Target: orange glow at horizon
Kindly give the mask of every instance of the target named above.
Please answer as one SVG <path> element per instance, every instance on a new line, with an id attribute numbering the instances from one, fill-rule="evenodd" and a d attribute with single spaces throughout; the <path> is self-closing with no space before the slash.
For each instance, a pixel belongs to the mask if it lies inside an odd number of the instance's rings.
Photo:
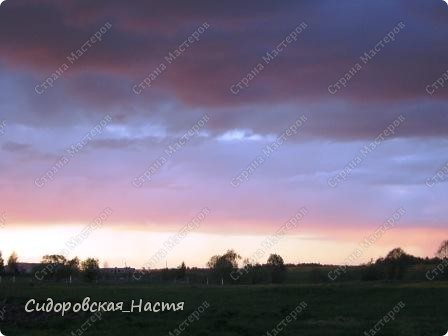
<path id="1" fill-rule="evenodd" d="M 114 228 L 100 228 L 91 232 L 88 236 L 67 248 L 67 244 L 85 228 L 81 225 L 47 226 L 39 228 L 29 227 L 4 228 L 0 230 L 0 247 L 5 260 L 15 250 L 21 262 L 39 262 L 44 254 L 64 254 L 68 259 L 77 256 L 81 258 L 94 257 L 99 258 L 101 266 L 105 262 L 112 266 L 132 266 L 138 268 L 143 267 L 159 250 L 164 248 L 164 243 L 177 232 L 153 232 Z M 256 262 L 264 263 L 270 253 L 278 253 L 289 263 L 301 263 L 344 264 L 353 251 L 360 247 L 360 243 L 368 234 L 365 228 L 325 229 L 321 229 L 299 234 L 287 235 L 277 243 L 266 248 L 263 242 L 271 236 L 267 235 L 218 234 L 191 232 L 177 244 L 166 249 L 167 257 L 151 267 L 164 267 L 166 263 L 171 267 L 176 267 L 184 260 L 188 266 L 204 267 L 210 256 L 223 253 L 228 249 L 235 249 L 243 258 L 250 258 L 259 248 L 264 252 L 263 257 Z M 377 242 L 362 250 L 362 256 L 353 264 L 360 264 L 383 256 L 394 247 L 402 247 L 407 252 L 421 257 L 432 256 L 447 230 L 432 228 L 428 229 L 416 228 L 396 228 L 386 232 Z"/>

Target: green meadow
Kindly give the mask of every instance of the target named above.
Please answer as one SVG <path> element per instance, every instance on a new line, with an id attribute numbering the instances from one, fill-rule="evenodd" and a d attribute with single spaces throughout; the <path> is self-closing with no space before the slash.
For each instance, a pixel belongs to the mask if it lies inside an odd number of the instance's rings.
<path id="1" fill-rule="evenodd" d="M 425 336 L 444 335 L 448 329 L 448 282 L 345 282 L 343 283 L 309 284 L 204 286 L 129 284 L 79 284 L 75 285 L 59 284 L 4 283 L 0 285 L 0 297 L 7 299 L 1 304 L 2 318 L 0 329 L 5 336 L 19 336 L 104 335 L 113 336 L 134 335 L 179 335 L 179 326 L 184 322 L 182 335 L 217 335 L 221 336 L 240 335 L 290 335 L 334 335 L 347 336 L 356 335 Z M 84 297 L 90 297 L 92 301 L 122 301 L 129 305 L 132 300 L 175 302 L 185 301 L 184 311 L 127 313 L 117 312 L 106 312 L 98 319 L 86 327 L 85 323 L 93 314 L 89 312 L 68 313 L 63 317 L 55 313 L 38 312 L 26 313 L 24 308 L 27 301 L 33 298 L 40 302 L 52 297 L 55 302 L 81 302 Z M 406 305 L 377 331 L 372 328 L 401 301 Z M 307 306 L 293 320 L 290 313 L 303 301 Z M 191 314 L 204 302 L 209 306 L 185 324 Z M 272 330 L 280 324 L 281 329 Z M 81 331 L 83 323 L 86 331 Z M 290 322 L 284 321 L 289 316 Z"/>

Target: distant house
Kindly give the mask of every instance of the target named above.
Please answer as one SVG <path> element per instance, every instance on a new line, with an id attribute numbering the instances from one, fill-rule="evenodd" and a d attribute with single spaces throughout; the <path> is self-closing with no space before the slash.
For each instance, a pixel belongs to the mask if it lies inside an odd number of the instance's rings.
<path id="1" fill-rule="evenodd" d="M 35 268 L 36 267 L 40 265 L 39 263 L 29 263 L 19 262 L 17 264 L 19 272 L 19 273 L 26 274 L 31 274 Z M 8 267 L 9 266 L 5 266 L 5 270 L 8 272 L 10 271 Z"/>
<path id="2" fill-rule="evenodd" d="M 122 268 L 116 267 L 112 267 L 114 268 L 101 268 L 100 270 L 101 274 L 105 277 L 122 278 L 123 278 L 130 275 L 135 273 L 135 268 L 127 267 Z"/>
<path id="3" fill-rule="evenodd" d="M 103 272 L 107 274 L 124 274 L 131 273 L 135 272 L 135 268 L 127 267 L 121 268 L 115 267 L 111 267 L 113 268 L 100 268 L 101 272 Z"/>

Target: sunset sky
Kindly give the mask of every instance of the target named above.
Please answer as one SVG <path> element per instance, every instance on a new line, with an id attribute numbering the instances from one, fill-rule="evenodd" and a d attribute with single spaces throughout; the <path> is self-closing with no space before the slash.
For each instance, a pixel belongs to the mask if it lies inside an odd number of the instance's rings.
<path id="1" fill-rule="evenodd" d="M 342 263 L 358 244 L 401 208 L 406 212 L 356 263 L 379 257 L 398 245 L 415 255 L 432 256 L 441 240 L 448 238 L 448 165 L 448 6 L 441 0 L 401 0 L 207 1 L 27 0 L 6 0 L 0 7 L 0 249 L 7 257 L 14 249 L 22 261 L 39 261 L 43 254 L 58 253 L 70 238 L 78 234 L 107 207 L 113 211 L 97 230 L 71 252 L 70 256 L 94 256 L 113 265 L 143 266 L 170 236 L 189 223 L 204 208 L 211 210 L 204 220 L 168 253 L 166 262 L 172 267 L 185 260 L 189 266 L 204 266 L 211 255 L 233 248 L 246 258 L 303 207 L 308 213 L 270 252 L 278 252 L 289 262 Z M 263 151 L 301 119 L 305 120 L 267 156 Z M 361 161 L 356 160 L 364 146 L 371 144 L 382 133 L 383 139 Z M 335 186 L 331 182 L 351 165 L 348 176 Z M 248 178 L 237 184 L 234 179 L 250 171 Z M 376 50 L 365 64 L 362 60 L 371 49 Z M 384 131 L 402 117 L 391 133 Z M 266 63 L 266 53 L 279 52 Z M 177 142 L 178 151 L 166 153 Z M 83 49 L 76 59 L 69 55 Z M 165 57 L 178 51 L 176 59 Z M 69 149 L 78 143 L 76 154 Z M 142 178 L 146 171 L 152 179 Z"/>

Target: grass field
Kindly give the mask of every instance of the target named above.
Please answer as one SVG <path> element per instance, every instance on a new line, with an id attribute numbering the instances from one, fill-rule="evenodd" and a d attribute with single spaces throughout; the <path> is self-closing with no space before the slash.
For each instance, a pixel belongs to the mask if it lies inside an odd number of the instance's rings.
<path id="1" fill-rule="evenodd" d="M 200 315 L 199 320 L 189 323 L 182 335 L 264 335 L 287 317 L 302 300 L 308 305 L 295 321 L 282 325 L 281 335 L 362 335 L 369 330 L 401 301 L 406 305 L 395 315 L 395 319 L 385 324 L 377 334 L 395 336 L 425 336 L 444 335 L 448 329 L 448 283 L 412 283 L 406 284 L 384 283 L 358 283 L 310 285 L 195 287 L 190 286 L 108 285 L 54 285 L 4 284 L 0 286 L 0 298 L 8 298 L 2 308 L 5 313 L 0 329 L 7 336 L 80 335 L 80 328 L 93 313 L 71 313 L 64 317 L 50 313 L 25 313 L 24 304 L 32 298 L 42 301 L 49 297 L 59 302 L 64 301 L 80 302 L 83 298 L 88 296 L 97 301 L 123 301 L 130 304 L 131 299 L 148 301 L 185 302 L 185 311 L 157 313 L 148 312 L 136 313 L 106 312 L 99 321 L 92 324 L 82 335 L 168 335 L 170 331 L 176 336 L 175 328 L 205 301 L 210 305 Z"/>

